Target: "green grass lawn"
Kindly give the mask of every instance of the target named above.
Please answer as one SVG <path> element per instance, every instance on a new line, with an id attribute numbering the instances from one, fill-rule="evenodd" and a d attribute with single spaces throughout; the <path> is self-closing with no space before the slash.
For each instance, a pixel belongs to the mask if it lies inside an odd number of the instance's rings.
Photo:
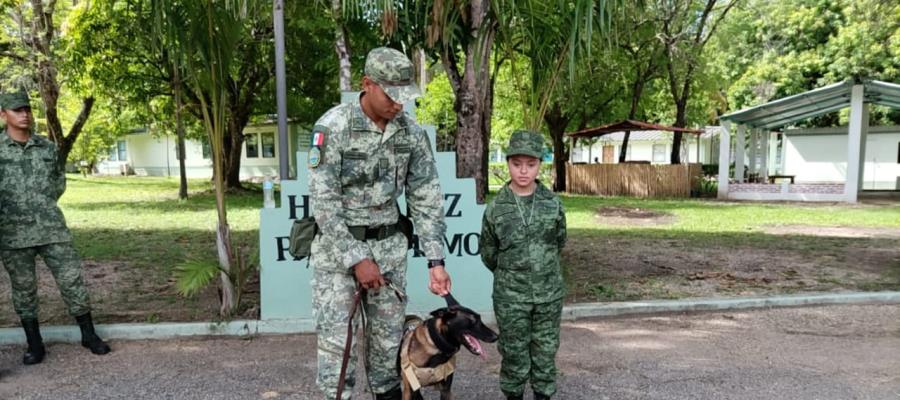
<path id="1" fill-rule="evenodd" d="M 191 180 L 189 197 L 187 201 L 178 200 L 178 180 L 173 178 L 144 177 L 84 178 L 79 175 L 69 175 L 68 188 L 60 203 L 83 257 L 97 260 L 128 261 L 141 266 L 153 266 L 167 271 L 186 258 L 214 258 L 214 229 L 216 222 L 214 196 L 209 180 Z M 735 234 L 759 233 L 766 226 L 795 225 L 877 227 L 900 228 L 900 205 L 875 207 L 865 206 L 734 203 L 689 199 L 654 200 L 563 195 L 562 199 L 566 208 L 569 228 L 578 236 L 614 235 L 666 238 L 707 238 L 721 233 L 723 238 Z M 255 250 L 258 239 L 259 209 L 262 203 L 262 194 L 258 185 L 246 184 L 247 190 L 240 193 L 229 193 L 227 197 L 229 223 L 236 242 Z M 673 215 L 674 223 L 650 227 L 603 225 L 596 217 L 597 209 L 602 207 L 638 208 Z M 760 235 L 746 235 L 751 239 Z"/>
<path id="2" fill-rule="evenodd" d="M 778 292 L 833 290 L 879 290 L 900 288 L 900 204 L 876 205 L 827 205 L 787 203 L 740 203 L 690 199 L 652 200 L 562 195 L 567 212 L 570 243 L 562 257 L 570 294 L 569 301 L 620 300 L 646 298 L 672 298 L 705 295 L 740 295 L 768 290 L 775 278 Z M 178 181 L 174 178 L 136 177 L 86 177 L 68 175 L 68 190 L 59 202 L 75 238 L 75 244 L 89 265 L 85 277 L 91 286 L 107 279 L 106 288 L 95 287 L 99 313 L 107 321 L 207 320 L 215 316 L 215 287 L 210 288 L 200 299 L 184 299 L 176 294 L 172 277 L 173 268 L 187 259 L 215 260 L 214 231 L 216 220 L 214 197 L 209 180 L 190 180 L 188 200 L 178 200 Z M 259 213 L 263 200 L 259 185 L 245 184 L 247 190 L 227 195 L 228 217 L 235 243 L 257 265 Z M 771 234 L 766 230 L 780 226 L 846 227 L 895 232 L 898 236 L 864 238 L 819 236 L 812 234 Z M 610 223 L 597 214 L 606 209 L 648 211 L 662 218 L 662 223 Z M 14 323 L 14 315 L 7 304 L 0 306 L 0 324 Z M 60 308 L 54 314 L 65 318 L 60 302 L 42 297 L 42 309 Z M 55 286 L 41 290 L 55 292 Z"/>
<path id="3" fill-rule="evenodd" d="M 596 211 L 598 207 L 625 207 L 652 210 L 670 214 L 676 216 L 676 222 L 650 231 L 653 234 L 667 236 L 698 233 L 733 232 L 748 232 L 759 231 L 761 227 L 781 225 L 843 226 L 900 228 L 900 203 L 889 206 L 869 206 L 827 205 L 788 203 L 742 203 L 695 199 L 673 199 L 667 200 L 626 198 L 622 197 L 606 198 L 572 195 L 562 196 L 566 209 L 569 226 L 574 228 L 589 229 L 597 228 Z M 643 234 L 648 233 L 646 228 L 622 228 L 623 231 L 636 230 Z"/>
<path id="4" fill-rule="evenodd" d="M 79 175 L 68 175 L 68 190 L 60 201 L 60 205 L 73 232 L 77 246 L 85 258 L 115 261 L 128 261 L 142 267 L 155 267 L 168 271 L 179 262 L 188 258 L 215 258 L 214 231 L 216 224 L 215 197 L 209 180 L 189 180 L 189 199 L 178 200 L 178 180 L 173 178 L 144 177 L 84 178 Z M 247 191 L 227 194 L 228 218 L 234 241 L 243 246 L 258 247 L 259 209 L 262 205 L 262 194 L 258 185 L 246 184 Z"/>

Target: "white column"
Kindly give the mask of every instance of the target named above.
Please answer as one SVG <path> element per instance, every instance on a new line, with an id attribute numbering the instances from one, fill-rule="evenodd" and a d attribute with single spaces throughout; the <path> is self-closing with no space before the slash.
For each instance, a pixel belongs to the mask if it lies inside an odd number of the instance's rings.
<path id="1" fill-rule="evenodd" d="M 845 201 L 851 203 L 856 203 L 858 198 L 858 193 L 861 188 L 863 170 L 865 155 L 865 149 L 868 124 L 868 105 L 863 102 L 864 98 L 864 85 L 854 85 L 851 90 L 851 98 L 849 122 L 848 137 L 848 151 L 845 187 L 844 189 Z"/>
<path id="2" fill-rule="evenodd" d="M 761 155 L 760 168 L 760 175 L 762 182 L 767 182 L 768 172 L 768 166 L 769 142 L 770 132 L 763 129 L 759 130 L 761 143 L 760 151 Z"/>
<path id="3" fill-rule="evenodd" d="M 735 181 L 739 183 L 744 182 L 744 177 L 745 143 L 745 139 L 746 125 L 741 124 L 737 126 L 737 131 L 735 135 Z"/>
<path id="4" fill-rule="evenodd" d="M 754 128 L 750 130 L 750 137 L 749 152 L 748 173 L 753 174 L 757 172 L 757 162 L 758 133 L 758 129 Z"/>
<path id="5" fill-rule="evenodd" d="M 696 137 L 697 147 L 697 151 L 695 163 L 701 164 L 701 140 L 702 134 L 697 134 Z"/>
<path id="6" fill-rule="evenodd" d="M 729 179 L 730 153 L 730 121 L 722 121 L 722 128 L 719 135 L 720 139 L 719 167 L 718 178 L 718 186 L 717 197 L 720 199 L 727 199 Z"/>
<path id="7" fill-rule="evenodd" d="M 780 169 L 781 174 L 787 174 L 787 161 L 786 156 L 787 138 L 785 132 L 782 132 L 781 137 L 781 171 Z"/>
<path id="8" fill-rule="evenodd" d="M 768 170 L 770 175 L 778 175 L 777 166 L 778 140 L 777 132 L 769 132 L 769 139 L 768 166 Z"/>

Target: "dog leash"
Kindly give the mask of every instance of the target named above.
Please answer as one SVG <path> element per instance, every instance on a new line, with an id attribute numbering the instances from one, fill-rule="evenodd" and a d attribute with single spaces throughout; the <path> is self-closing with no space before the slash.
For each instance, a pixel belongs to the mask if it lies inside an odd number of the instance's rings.
<path id="1" fill-rule="evenodd" d="M 350 311 L 348 322 L 347 337 L 343 353 L 336 398 L 336 400 L 341 400 L 345 382 L 352 344 L 353 332 L 353 322 L 356 311 L 358 308 L 361 301 L 361 296 L 364 289 L 357 283 L 357 290 L 355 291 L 353 300 Z"/>
<path id="2" fill-rule="evenodd" d="M 361 285 L 357 284 L 357 286 L 351 307 L 348 321 L 347 336 L 343 353 L 336 398 L 336 400 L 341 400 L 345 382 L 351 352 L 353 335 L 353 322 L 356 312 L 360 305 L 362 296 L 366 291 Z M 392 290 L 401 303 L 406 303 L 406 294 L 396 287 L 389 278 L 390 274 L 386 274 L 385 278 L 386 286 Z M 364 321 L 364 330 L 366 325 Z"/>
<path id="3" fill-rule="evenodd" d="M 445 296 L 443 296 L 447 304 L 447 306 L 451 308 L 455 306 L 455 307 L 459 307 L 460 303 L 448 292 Z"/>

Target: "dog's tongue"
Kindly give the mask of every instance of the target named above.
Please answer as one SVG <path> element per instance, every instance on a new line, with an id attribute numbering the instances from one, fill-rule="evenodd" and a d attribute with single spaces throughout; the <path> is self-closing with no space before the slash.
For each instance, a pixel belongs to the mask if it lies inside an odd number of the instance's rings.
<path id="1" fill-rule="evenodd" d="M 463 337 L 470 346 L 471 348 L 475 350 L 475 353 L 483 358 L 485 357 L 483 348 L 482 347 L 480 341 L 476 339 L 470 335 L 464 333 Z"/>

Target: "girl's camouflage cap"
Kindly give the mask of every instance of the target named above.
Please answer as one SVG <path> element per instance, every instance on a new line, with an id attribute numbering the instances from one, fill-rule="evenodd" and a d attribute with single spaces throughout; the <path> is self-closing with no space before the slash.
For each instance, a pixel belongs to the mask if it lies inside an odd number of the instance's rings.
<path id="1" fill-rule="evenodd" d="M 25 107 L 30 107 L 30 101 L 29 97 L 27 93 L 23 91 L 17 92 L 3 94 L 0 98 L 0 106 L 4 110 L 14 110 Z"/>
<path id="2" fill-rule="evenodd" d="M 368 53 L 365 65 L 365 75 L 379 85 L 393 101 L 403 104 L 422 95 L 414 81 L 414 69 L 410 60 L 401 52 L 395 49 L 385 47 L 381 47 L 372 50 Z"/>
<path id="3" fill-rule="evenodd" d="M 543 151 L 543 137 L 540 133 L 524 130 L 517 130 L 512 135 L 510 139 L 506 154 L 507 158 L 516 155 L 525 155 L 541 159 Z"/>

